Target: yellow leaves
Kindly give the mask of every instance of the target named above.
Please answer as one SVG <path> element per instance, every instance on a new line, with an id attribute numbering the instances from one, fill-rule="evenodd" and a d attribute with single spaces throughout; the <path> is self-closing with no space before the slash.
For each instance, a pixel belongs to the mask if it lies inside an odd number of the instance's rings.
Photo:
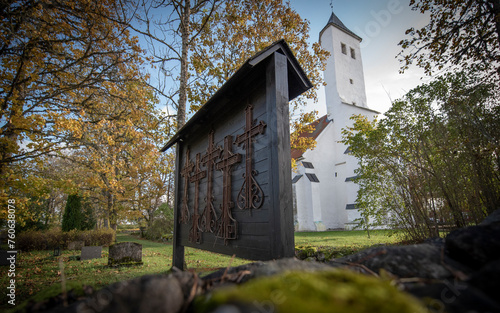
<path id="1" fill-rule="evenodd" d="M 12 37 L 10 54 L 0 54 L 0 90 L 11 97 L 2 97 L 1 104 L 3 108 L 0 117 L 13 127 L 0 130 L 1 155 L 15 160 L 6 168 L 2 168 L 0 198 L 9 197 L 2 190 L 17 190 L 20 195 L 20 219 L 27 221 L 37 217 L 26 208 L 31 204 L 25 195 L 36 194 L 39 200 L 44 198 L 42 190 L 51 188 L 92 190 L 94 198 L 101 197 L 102 190 L 108 190 L 121 200 L 133 198 L 138 184 L 149 179 L 156 181 L 151 172 L 163 170 L 167 165 L 159 165 L 157 150 L 152 144 L 157 142 L 161 132 L 167 130 L 163 124 L 160 130 L 154 106 L 153 92 L 143 85 L 140 71 L 141 53 L 137 38 L 132 38 L 122 25 L 112 22 L 117 3 L 113 1 L 81 1 L 71 0 L 60 2 L 39 0 L 36 7 L 25 11 L 22 19 L 12 18 L 11 22 L 16 24 L 17 33 L 12 29 L 0 28 L 0 39 L 3 43 Z M 70 159 L 72 163 L 52 163 L 48 153 Z M 25 158 L 27 163 L 14 163 Z M 16 83 L 17 76 L 22 83 Z M 7 23 L 10 16 L 5 16 Z"/>
<path id="2" fill-rule="evenodd" d="M 283 38 L 287 41 L 316 88 L 306 94 L 308 98 L 315 99 L 316 95 L 315 91 L 323 82 L 321 72 L 325 66 L 328 53 L 317 44 L 313 45 L 312 54 L 307 43 L 309 28 L 308 22 L 304 20 L 287 4 L 277 1 L 264 0 L 266 1 L 255 1 L 225 2 L 214 16 L 209 30 L 202 32 L 193 49 L 194 51 L 190 60 L 193 72 L 202 77 L 202 80 L 195 80 L 188 94 L 191 105 L 191 110 L 195 111 L 205 103 L 213 92 L 219 88 L 242 64 L 249 57 L 271 43 Z M 300 107 L 303 103 L 295 101 L 294 107 Z"/>

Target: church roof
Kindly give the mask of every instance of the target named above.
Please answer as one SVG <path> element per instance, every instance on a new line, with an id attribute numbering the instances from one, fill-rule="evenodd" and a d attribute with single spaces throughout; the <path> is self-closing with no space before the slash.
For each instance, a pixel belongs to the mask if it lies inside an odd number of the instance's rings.
<path id="1" fill-rule="evenodd" d="M 324 30 L 331 25 L 332 25 L 340 29 L 350 35 L 354 37 L 360 41 L 362 41 L 362 38 L 357 35 L 346 27 L 340 19 L 332 12 L 332 13 L 328 22 L 327 23 L 327 24 L 322 30 L 320 33 L 320 39 Z"/>
<path id="2" fill-rule="evenodd" d="M 315 141 L 317 138 L 322 132 L 330 122 L 327 115 L 324 115 L 310 124 L 314 127 L 314 130 L 310 133 L 301 134 L 300 137 L 302 137 L 313 138 Z M 297 159 L 301 157 L 305 151 L 303 151 L 296 149 L 292 149 L 291 154 L 292 159 Z"/>

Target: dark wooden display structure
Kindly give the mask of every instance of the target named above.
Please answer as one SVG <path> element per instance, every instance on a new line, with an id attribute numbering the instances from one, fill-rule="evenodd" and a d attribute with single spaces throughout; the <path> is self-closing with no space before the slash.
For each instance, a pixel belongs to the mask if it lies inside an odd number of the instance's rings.
<path id="1" fill-rule="evenodd" d="M 312 87 L 308 79 L 285 41 L 281 40 L 271 45 L 248 60 L 180 130 L 164 147 L 162 152 L 177 143 L 176 153 L 175 220 L 173 246 L 173 266 L 182 269 L 184 262 L 184 246 L 192 247 L 253 260 L 267 260 L 294 256 L 294 236 L 292 198 L 289 116 L 288 102 Z"/>

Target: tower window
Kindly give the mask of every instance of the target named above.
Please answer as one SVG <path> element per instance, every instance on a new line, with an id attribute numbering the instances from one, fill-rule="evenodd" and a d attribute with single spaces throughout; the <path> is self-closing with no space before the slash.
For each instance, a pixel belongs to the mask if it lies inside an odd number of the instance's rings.
<path id="1" fill-rule="evenodd" d="M 347 54 L 346 49 L 346 45 L 343 43 L 341 43 L 341 50 L 343 54 Z"/>
<path id="2" fill-rule="evenodd" d="M 356 59 L 355 50 L 352 48 L 350 48 L 351 58 Z"/>

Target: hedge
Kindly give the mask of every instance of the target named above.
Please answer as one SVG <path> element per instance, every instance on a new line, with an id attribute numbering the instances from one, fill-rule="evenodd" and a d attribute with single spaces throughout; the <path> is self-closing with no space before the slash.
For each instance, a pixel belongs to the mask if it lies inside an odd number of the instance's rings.
<path id="1" fill-rule="evenodd" d="M 111 229 L 104 229 L 81 231 L 74 230 L 67 232 L 62 232 L 61 229 L 53 229 L 46 231 L 28 231 L 20 233 L 17 237 L 16 244 L 17 248 L 23 251 L 42 250 L 51 250 L 58 246 L 63 249 L 67 249 L 68 244 L 73 241 L 84 241 L 86 246 L 108 246 L 115 241 L 115 232 Z"/>

